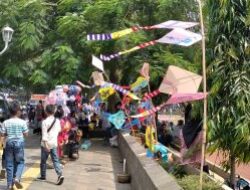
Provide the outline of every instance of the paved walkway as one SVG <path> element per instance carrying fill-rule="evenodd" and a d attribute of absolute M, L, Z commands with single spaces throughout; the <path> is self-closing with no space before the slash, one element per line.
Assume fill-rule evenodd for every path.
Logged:
<path fill-rule="evenodd" d="M 117 148 L 112 148 L 108 146 L 102 146 L 103 141 L 96 139 L 92 140 L 92 145 L 89 150 L 85 151 L 80 151 L 80 158 L 76 161 L 71 161 L 66 164 L 64 168 L 64 172 L 65 180 L 63 186 L 56 186 L 55 184 L 57 177 L 54 169 L 47 170 L 47 181 L 45 182 L 35 181 L 35 178 L 39 175 L 40 171 L 39 166 L 40 154 L 39 141 L 39 137 L 32 135 L 27 139 L 26 144 L 25 152 L 26 156 L 26 168 L 23 177 L 22 182 L 24 186 L 24 189 L 31 190 L 43 190 L 47 189 L 60 190 L 124 190 L 130 190 L 130 184 L 121 184 L 117 183 L 116 178 L 116 174 L 122 172 L 122 159 Z M 6 180 L 2 180 L 4 181 L 0 181 L 0 190 L 5 189 L 6 185 Z"/>

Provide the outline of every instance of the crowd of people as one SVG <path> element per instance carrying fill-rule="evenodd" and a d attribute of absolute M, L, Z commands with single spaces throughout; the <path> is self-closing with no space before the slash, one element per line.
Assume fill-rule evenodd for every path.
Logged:
<path fill-rule="evenodd" d="M 66 103 L 52 103 L 49 101 L 45 102 L 41 101 L 35 106 L 28 106 L 28 112 L 26 120 L 23 116 L 19 103 L 17 101 L 13 101 L 9 106 L 11 117 L 3 122 L 0 128 L 1 137 L 1 141 L 3 145 L 2 168 L 0 175 L 1 179 L 7 177 L 7 189 L 13 189 L 14 186 L 19 189 L 24 188 L 21 182 L 21 178 L 24 168 L 24 145 L 25 137 L 33 133 L 37 139 L 41 140 L 41 150 L 40 171 L 40 175 L 37 180 L 42 181 L 46 180 L 46 169 L 49 167 L 54 168 L 58 178 L 56 184 L 59 185 L 63 184 L 64 178 L 62 171 L 64 166 L 69 160 L 74 161 L 79 158 L 79 148 L 88 149 L 90 145 L 90 139 L 95 129 L 101 128 L 105 133 L 104 143 L 111 143 L 112 146 L 117 146 L 116 138 L 118 133 L 116 128 L 110 123 L 105 115 L 107 112 L 107 107 L 106 103 L 100 102 L 96 106 L 94 102 L 90 102 L 87 98 L 82 96 L 80 90 L 74 94 L 74 98 L 69 98 Z M 119 103 L 115 105 L 115 110 L 119 109 L 120 104 Z"/>

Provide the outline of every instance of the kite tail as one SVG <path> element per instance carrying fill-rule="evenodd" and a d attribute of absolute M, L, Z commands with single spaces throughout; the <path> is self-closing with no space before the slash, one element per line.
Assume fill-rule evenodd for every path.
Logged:
<path fill-rule="evenodd" d="M 145 94 L 142 100 L 145 101 L 149 100 L 150 99 L 151 99 L 161 93 L 160 92 L 158 89 L 154 91 L 149 93 L 145 93 Z"/>
<path fill-rule="evenodd" d="M 131 52 L 141 49 L 145 48 L 149 46 L 155 45 L 157 43 L 156 40 L 152 40 L 154 41 L 148 41 L 150 42 L 143 43 L 130 49 L 119 52 L 114 54 L 108 55 L 100 55 L 100 59 L 104 61 L 110 61 L 115 58 L 119 58 L 121 55 L 130 53 Z"/>
<path fill-rule="evenodd" d="M 87 36 L 87 40 L 90 41 L 97 41 L 101 40 L 102 41 L 111 40 L 112 38 L 111 34 L 88 34 Z"/>
<path fill-rule="evenodd" d="M 87 36 L 87 40 L 90 41 L 105 41 L 115 39 L 117 39 L 129 34 L 140 31 L 141 30 L 149 30 L 156 29 L 155 27 L 151 26 L 146 26 L 142 27 L 138 26 L 133 26 L 133 27 L 126 29 L 111 33 L 95 34 L 88 34 Z"/>

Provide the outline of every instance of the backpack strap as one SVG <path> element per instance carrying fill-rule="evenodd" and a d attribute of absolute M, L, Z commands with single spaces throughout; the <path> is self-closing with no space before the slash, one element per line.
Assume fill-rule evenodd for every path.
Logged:
<path fill-rule="evenodd" d="M 55 117 L 52 123 L 48 129 L 47 128 L 47 133 L 51 132 L 50 131 L 53 127 L 56 121 L 56 119 Z"/>

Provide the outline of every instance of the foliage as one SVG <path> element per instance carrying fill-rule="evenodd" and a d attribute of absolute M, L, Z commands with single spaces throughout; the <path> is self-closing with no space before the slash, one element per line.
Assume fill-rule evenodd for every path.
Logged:
<path fill-rule="evenodd" d="M 181 185 L 184 190 L 198 190 L 199 188 L 199 176 L 197 175 L 189 175 L 177 180 L 180 185 Z M 221 185 L 217 183 L 216 183 L 210 179 L 206 176 L 204 174 L 203 181 L 203 190 L 222 190 Z"/>
<path fill-rule="evenodd" d="M 160 164 L 167 172 L 171 174 L 175 177 L 177 178 L 181 178 L 185 176 L 186 174 L 187 176 L 187 174 L 184 169 L 184 166 L 182 165 L 170 163 L 162 162 Z"/>
<path fill-rule="evenodd" d="M 100 0 L 93 1 L 85 0 L 21 0 L 17 1 L 13 0 L 0 0 L 0 26 L 7 24 L 12 27 L 15 31 L 10 47 L 6 53 L 0 57 L 0 63 L 2 68 L 1 73 L 2 78 L 7 78 L 10 83 L 17 86 L 22 86 L 29 90 L 43 92 L 57 84 L 67 83 L 71 83 L 78 79 L 86 83 L 90 82 L 89 76 L 94 69 L 91 65 L 91 54 L 99 55 L 101 53 L 108 54 L 132 47 L 141 43 L 156 39 L 164 35 L 167 31 L 163 30 L 146 32 L 142 31 L 115 41 L 101 42 L 87 42 L 86 37 L 87 33 L 107 33 L 127 28 L 136 25 L 151 25 L 163 22 L 170 19 L 187 20 L 192 21 L 197 18 L 189 15 L 195 15 L 197 9 L 195 0 Z M 200 51 L 197 45 L 189 49 L 185 49 L 173 46 L 156 45 L 134 53 L 124 56 L 120 59 L 105 63 L 105 69 L 112 81 L 117 83 L 128 84 L 135 80 L 138 75 L 138 70 L 145 61 L 150 63 L 151 67 L 151 80 L 152 89 L 157 88 L 168 65 L 173 64 L 198 72 L 200 71 Z"/>
<path fill-rule="evenodd" d="M 250 26 L 248 22 L 249 10 L 250 2 L 247 0 L 234 0 L 220 1 L 208 0 L 207 5 L 209 22 L 209 48 L 211 62 L 208 69 L 210 90 L 209 107 L 209 113 L 211 113 L 209 123 L 209 138 L 212 143 L 211 150 L 214 151 L 218 149 L 223 151 L 226 159 L 231 158 L 228 162 L 230 164 L 232 173 L 232 180 L 234 177 L 234 162 L 242 162 L 246 163 L 250 161 L 250 104 L 250 61 L 249 46 L 250 40 L 249 36 L 250 30 Z"/>

